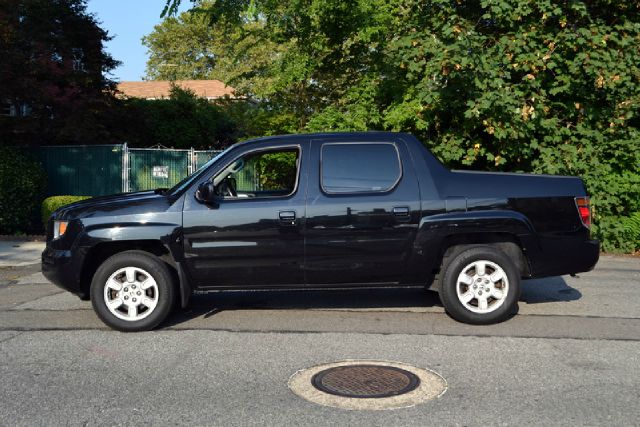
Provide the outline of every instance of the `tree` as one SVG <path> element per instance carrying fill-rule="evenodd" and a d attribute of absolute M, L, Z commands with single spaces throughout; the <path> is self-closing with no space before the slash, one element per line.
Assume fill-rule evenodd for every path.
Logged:
<path fill-rule="evenodd" d="M 263 98 L 272 90 L 267 77 L 275 72 L 269 69 L 286 48 L 284 44 L 275 42 L 264 38 L 265 24 L 260 20 L 247 17 L 239 26 L 222 20 L 212 23 L 210 15 L 214 2 L 204 1 L 194 10 L 182 13 L 176 17 L 168 17 L 155 27 L 153 31 L 143 38 L 143 43 L 149 50 L 150 55 L 147 64 L 147 79 L 158 80 L 217 79 L 233 86 L 242 93 Z"/>
<path fill-rule="evenodd" d="M 197 13 L 183 13 L 178 17 L 168 17 L 159 24 L 155 26 L 153 32 L 143 38 L 143 43 L 149 50 L 150 56 L 147 62 L 146 77 L 152 80 L 173 80 L 210 79 L 214 71 L 218 58 L 225 51 L 225 45 L 220 42 L 225 38 L 223 32 L 211 25 L 207 17 Z"/>
<path fill-rule="evenodd" d="M 192 147 L 202 149 L 218 149 L 223 148 L 235 141 L 236 129 L 226 110 L 202 98 L 198 98 L 193 92 L 173 86 L 168 99 L 147 100 L 143 99 L 130 99 L 122 101 L 122 105 L 119 110 L 120 115 L 121 138 L 132 146 L 147 147 L 159 144 L 166 147 L 187 149 Z"/>
<path fill-rule="evenodd" d="M 0 6 L 0 102 L 14 106 L 14 111 L 20 111 L 19 117 L 4 118 L 0 124 L 0 135 L 4 141 L 15 143 L 76 143 L 99 142 L 109 138 L 109 131 L 103 124 L 102 115 L 111 105 L 114 100 L 112 96 L 113 82 L 105 76 L 119 63 L 104 51 L 103 43 L 110 39 L 106 31 L 101 29 L 93 16 L 87 13 L 85 0 L 3 0 Z"/>
<path fill-rule="evenodd" d="M 607 0 L 560 2 L 548 0 L 483 0 L 475 1 L 361 0 L 350 2 L 335 0 L 233 0 L 206 4 L 195 2 L 199 13 L 208 13 L 212 28 L 224 27 L 235 32 L 251 23 L 259 29 L 251 34 L 255 39 L 285 47 L 253 81 L 247 80 L 247 92 L 259 93 L 250 86 L 260 83 L 265 87 L 260 92 L 269 112 L 278 112 L 267 117 L 281 129 L 292 131 L 361 130 L 376 129 L 411 131 L 424 141 L 447 166 L 487 169 L 568 174 L 583 176 L 593 199 L 597 235 L 605 239 L 605 249 L 633 249 L 634 245 L 622 231 L 623 219 L 640 210 L 640 135 L 638 131 L 640 100 L 640 3 Z M 168 0 L 165 12 L 170 13 L 181 0 Z M 232 51 L 237 62 L 251 66 Z"/>

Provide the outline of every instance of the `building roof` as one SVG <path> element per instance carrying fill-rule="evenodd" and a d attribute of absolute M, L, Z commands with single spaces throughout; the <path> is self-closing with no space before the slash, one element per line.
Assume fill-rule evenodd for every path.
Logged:
<path fill-rule="evenodd" d="M 170 93 L 171 85 L 171 81 L 124 81 L 117 84 L 117 90 L 120 96 L 130 98 L 157 99 L 168 98 Z M 234 88 L 226 85 L 222 82 L 218 80 L 177 80 L 173 82 L 179 87 L 193 91 L 199 97 L 209 99 L 214 99 L 228 96 L 234 97 Z"/>

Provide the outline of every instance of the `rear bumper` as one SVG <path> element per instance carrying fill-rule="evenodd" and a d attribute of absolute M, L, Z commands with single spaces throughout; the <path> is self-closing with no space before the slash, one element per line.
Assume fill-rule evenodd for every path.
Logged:
<path fill-rule="evenodd" d="M 599 260 L 600 248 L 600 242 L 596 240 L 556 239 L 545 239 L 540 242 L 540 251 L 536 254 L 528 253 L 531 269 L 531 277 L 536 278 L 586 272 L 592 270 Z"/>
<path fill-rule="evenodd" d="M 81 277 L 81 269 L 82 265 L 70 250 L 65 250 L 53 249 L 48 244 L 42 254 L 42 273 L 47 279 L 57 286 L 73 293 L 84 299 L 88 297 L 87 293 L 82 289 L 80 277 Z"/>

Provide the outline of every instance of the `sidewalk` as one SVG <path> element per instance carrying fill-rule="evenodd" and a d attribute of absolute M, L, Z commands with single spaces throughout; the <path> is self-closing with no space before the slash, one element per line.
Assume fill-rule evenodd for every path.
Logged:
<path fill-rule="evenodd" d="M 30 265 L 39 263 L 41 258 L 41 254 L 45 247 L 45 242 L 13 241 L 0 241 L 0 267 L 13 267 Z"/>

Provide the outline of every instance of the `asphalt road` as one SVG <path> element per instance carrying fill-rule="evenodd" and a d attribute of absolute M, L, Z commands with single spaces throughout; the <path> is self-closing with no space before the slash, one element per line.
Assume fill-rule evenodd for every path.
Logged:
<path fill-rule="evenodd" d="M 90 305 L 46 283 L 36 265 L 0 269 L 0 425 L 122 425 L 143 424 L 240 425 L 640 425 L 640 303 L 640 258 L 603 257 L 595 271 L 575 277 L 561 277 L 525 282 L 519 315 L 502 324 L 482 327 L 459 324 L 445 315 L 436 295 L 415 289 L 289 292 L 227 292 L 195 296 L 190 309 L 174 314 L 161 330 L 147 333 L 125 334 L 107 330 L 93 314 Z M 388 411 L 349 411 L 321 406 L 300 399 L 287 388 L 287 379 L 301 368 L 346 359 L 377 359 L 397 361 L 435 370 L 447 380 L 449 388 L 442 398 L 411 408 Z"/>

